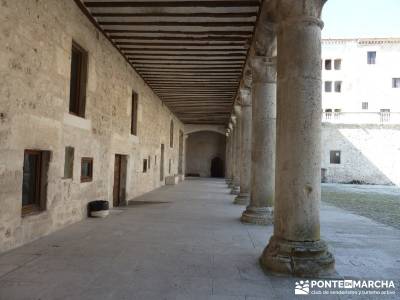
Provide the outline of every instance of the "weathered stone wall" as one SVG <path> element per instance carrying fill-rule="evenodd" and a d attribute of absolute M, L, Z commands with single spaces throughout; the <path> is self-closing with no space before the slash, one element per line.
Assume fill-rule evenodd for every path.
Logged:
<path fill-rule="evenodd" d="M 215 132 L 207 131 L 202 131 L 190 134 L 187 140 L 186 168 L 186 174 L 197 174 L 201 177 L 211 177 L 211 160 L 215 157 L 220 157 L 225 163 L 225 142 L 226 136 Z"/>
<path fill-rule="evenodd" d="M 372 184 L 391 184 L 400 185 L 400 125 L 358 125 L 332 124 L 324 123 L 322 127 L 322 167 L 327 169 L 326 178 L 328 182 L 349 182 L 355 180 L 361 181 Z M 341 151 L 341 164 L 330 164 L 330 150 L 337 150 Z"/>
<path fill-rule="evenodd" d="M 45 0 L 1 0 L 0 5 L 0 201 L 0 252 L 13 248 L 77 221 L 85 217 L 87 202 L 96 199 L 106 199 L 112 202 L 114 159 L 116 153 L 128 155 L 127 199 L 131 199 L 160 186 L 160 143 L 165 144 L 165 174 L 168 175 L 168 160 L 172 161 L 171 173 L 177 174 L 178 160 L 178 144 L 179 130 L 183 130 L 183 125 L 164 105 L 110 43 L 90 22 L 72 0 L 49 1 Z M 51 159 L 48 176 L 47 211 L 21 218 L 22 173 L 24 149 L 51 150 Z M 72 39 L 88 51 L 88 79 L 86 113 L 85 120 L 69 114 L 70 62 Z M 138 137 L 130 135 L 131 101 L 132 89 L 139 94 Z M 94 165 L 93 182 L 80 183 L 80 160 L 84 156 L 93 157 Z M 75 150 L 73 179 L 64 179 L 64 148 L 71 145 Z M 169 147 L 169 123 L 174 120 L 174 148 Z M 151 156 L 151 166 L 147 173 L 142 173 L 142 160 Z"/>

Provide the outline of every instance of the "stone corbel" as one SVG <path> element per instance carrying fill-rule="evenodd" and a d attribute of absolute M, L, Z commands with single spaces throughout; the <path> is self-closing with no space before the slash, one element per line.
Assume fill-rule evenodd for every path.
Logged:
<path fill-rule="evenodd" d="M 275 83 L 276 81 L 276 67 L 277 57 L 257 56 L 252 56 L 251 59 L 251 63 L 253 75 L 253 79 L 254 83 Z"/>
<path fill-rule="evenodd" d="M 304 23 L 305 25 L 310 24 L 318 25 L 322 30 L 323 24 L 321 17 L 322 9 L 327 0 L 274 0 L 272 4 L 269 5 L 273 7 L 270 15 L 279 25 L 280 27 L 292 24 Z"/>
<path fill-rule="evenodd" d="M 248 87 L 246 87 L 240 88 L 240 92 L 239 90 L 240 96 L 240 100 L 241 106 L 251 106 L 251 89 L 247 88 Z"/>

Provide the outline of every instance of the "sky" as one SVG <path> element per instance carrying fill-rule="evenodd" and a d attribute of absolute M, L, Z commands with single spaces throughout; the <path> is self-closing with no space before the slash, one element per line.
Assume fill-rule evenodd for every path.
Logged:
<path fill-rule="evenodd" d="M 328 0 L 323 9 L 322 18 L 325 24 L 322 33 L 322 38 L 332 38 L 385 37 L 400 37 L 400 0 Z"/>

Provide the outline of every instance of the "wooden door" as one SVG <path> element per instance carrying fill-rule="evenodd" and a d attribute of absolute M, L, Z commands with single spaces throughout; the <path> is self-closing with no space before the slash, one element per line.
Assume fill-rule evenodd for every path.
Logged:
<path fill-rule="evenodd" d="M 113 206 L 116 207 L 120 205 L 121 201 L 120 197 L 121 183 L 121 165 L 122 159 L 121 155 L 116 154 L 115 157 L 114 176 L 113 196 Z"/>
<path fill-rule="evenodd" d="M 161 149 L 160 166 L 160 181 L 163 181 L 164 179 L 164 144 L 161 144 Z"/>

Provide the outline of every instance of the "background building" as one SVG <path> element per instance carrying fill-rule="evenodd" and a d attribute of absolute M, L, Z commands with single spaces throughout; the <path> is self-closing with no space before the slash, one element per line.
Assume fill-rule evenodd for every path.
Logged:
<path fill-rule="evenodd" d="M 322 173 L 323 181 L 332 182 L 350 182 L 354 181 L 377 184 L 400 184 L 400 39 L 328 39 L 322 41 L 322 90 L 323 124 L 322 141 L 323 145 L 322 162 Z"/>

